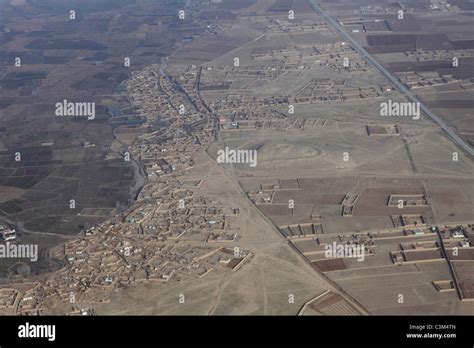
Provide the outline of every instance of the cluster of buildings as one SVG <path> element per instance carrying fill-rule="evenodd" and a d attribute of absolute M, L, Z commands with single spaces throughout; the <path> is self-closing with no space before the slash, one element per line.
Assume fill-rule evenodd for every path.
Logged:
<path fill-rule="evenodd" d="M 446 12 L 459 12 L 460 10 L 458 6 L 450 4 L 448 0 L 430 0 L 430 2 L 429 9 L 434 10 Z"/>
<path fill-rule="evenodd" d="M 379 98 L 384 96 L 391 90 L 383 86 L 355 87 L 350 87 L 345 85 L 346 81 L 331 81 L 323 79 L 317 79 L 315 78 L 299 89 L 292 97 L 286 96 L 252 96 L 241 94 L 229 93 L 214 101 L 208 104 L 220 114 L 243 111 L 247 112 L 251 115 L 252 106 L 256 107 L 275 108 L 282 107 L 288 109 L 290 105 L 316 103 L 341 102 L 353 100 L 370 99 Z"/>
<path fill-rule="evenodd" d="M 443 227 L 422 225 L 424 226 L 404 230 L 407 236 L 417 236 L 432 235 L 432 238 L 414 242 L 399 243 L 399 250 L 391 252 L 391 257 L 394 264 L 411 264 L 423 262 L 447 262 L 449 266 L 452 279 L 441 279 L 433 282 L 434 287 L 440 292 L 453 291 L 457 291 L 459 298 L 463 301 L 474 301 L 474 279 L 472 270 L 474 269 L 474 227 L 471 223 L 466 225 L 446 225 Z"/>
<path fill-rule="evenodd" d="M 369 65 L 357 55 L 355 51 L 345 42 L 337 42 L 328 44 L 312 45 L 307 44 L 288 47 L 283 49 L 254 49 L 253 54 L 250 56 L 256 61 L 277 61 L 287 69 L 307 69 L 309 68 L 313 69 L 322 66 L 337 72 L 345 71 L 350 72 L 364 72 L 370 69 Z"/>
<path fill-rule="evenodd" d="M 13 283 L 0 288 L 0 311 L 10 314 L 49 314 L 51 309 L 45 313 L 46 304 L 55 303 L 58 312 L 74 315 L 94 314 L 94 305 L 110 302 L 113 298 L 110 293 L 142 283 L 160 283 L 177 281 L 186 277 L 202 278 L 211 272 L 237 271 L 253 254 L 238 247 L 239 229 L 235 219 L 240 215 L 239 209 L 220 205 L 206 197 L 197 193 L 202 180 L 185 177 L 189 169 L 193 168 L 195 155 L 200 148 L 214 139 L 211 115 L 199 112 L 205 109 L 196 93 L 191 90 L 195 85 L 186 80 L 181 83 L 164 73 L 163 67 L 153 66 L 141 71 L 129 83 L 128 89 L 132 103 L 140 114 L 151 115 L 156 111 L 156 101 L 160 105 L 158 117 L 147 117 L 147 124 L 143 125 L 143 133 L 134 144 L 127 149 L 132 158 L 141 159 L 148 179 L 131 208 L 99 225 L 86 230 L 83 236 L 49 250 L 48 259 L 61 264 L 60 269 L 44 278 L 39 276 L 27 279 L 18 278 Z M 159 122 L 173 126 L 154 127 L 159 115 Z M 9 236 L 5 226 L 2 235 Z M 189 112 L 181 113 L 182 105 Z"/>
<path fill-rule="evenodd" d="M 455 292 L 460 301 L 474 301 L 474 279 L 473 275 L 474 263 L 474 225 L 466 223 L 459 225 L 429 225 L 425 216 L 421 213 L 410 212 L 390 216 L 394 227 L 372 230 L 359 231 L 354 228 L 354 232 L 332 233 L 328 232 L 331 228 L 331 221 L 327 222 L 314 212 L 305 221 L 297 220 L 291 224 L 283 223 L 278 226 L 280 233 L 287 239 L 289 244 L 315 268 L 337 282 L 346 277 L 353 279 L 355 274 L 376 274 L 381 277 L 388 276 L 394 272 L 400 272 L 400 278 L 405 270 L 408 282 L 410 270 L 416 270 L 420 267 L 439 270 L 439 272 L 430 274 L 426 279 L 434 296 L 439 292 Z M 275 204 L 275 194 L 283 188 L 290 189 L 299 189 L 298 180 L 279 180 L 272 183 L 261 184 L 259 188 L 248 191 L 249 198 L 263 211 L 267 205 Z M 424 208 L 430 205 L 424 193 L 418 194 L 389 194 L 386 203 L 388 207 Z M 345 195 L 341 202 L 343 219 L 353 220 L 354 208 L 359 200 L 361 194 L 356 190 Z M 289 215 L 294 214 L 289 204 Z"/>
<path fill-rule="evenodd" d="M 403 83 L 411 89 L 415 89 L 435 87 L 453 83 L 457 83 L 461 81 L 450 74 L 440 74 L 436 71 L 418 72 L 400 72 L 396 74 L 402 83 Z"/>
<path fill-rule="evenodd" d="M 368 99 L 383 97 L 384 93 L 390 91 L 384 86 L 351 87 L 346 85 L 346 80 L 335 80 L 314 78 L 304 86 L 297 91 L 294 99 L 295 103 L 299 103 L 303 104 L 307 103 L 330 102 L 341 102 L 353 100 Z"/>
<path fill-rule="evenodd" d="M 301 33 L 313 33 L 321 31 L 327 31 L 328 29 L 327 23 L 323 22 L 315 22 L 314 20 L 306 19 L 296 21 L 288 19 L 267 17 L 265 22 L 266 26 L 266 33 L 288 33 L 292 34 Z"/>
<path fill-rule="evenodd" d="M 16 230 L 5 224 L 0 224 L 0 240 L 4 242 L 12 241 L 16 240 L 17 236 Z"/>
<path fill-rule="evenodd" d="M 472 52 L 465 50 L 426 50 L 422 48 L 419 48 L 413 51 L 406 51 L 405 54 L 408 57 L 417 61 L 439 61 L 443 60 L 448 61 L 452 61 L 453 58 L 461 58 L 472 57 Z"/>
<path fill-rule="evenodd" d="M 438 292 L 457 291 L 460 301 L 474 301 L 474 278 L 472 272 L 474 265 L 474 225 L 470 224 L 460 225 L 447 225 L 443 227 L 421 223 L 413 223 L 412 219 L 419 220 L 411 216 L 403 216 L 403 220 L 407 225 L 385 230 L 379 230 L 366 232 L 348 233 L 337 235 L 323 233 L 322 229 L 314 230 L 314 224 L 303 224 L 284 226 L 281 230 L 294 248 L 300 253 L 313 265 L 323 273 L 354 268 L 355 269 L 384 265 L 387 251 L 393 266 L 404 266 L 428 263 L 442 267 L 447 261 L 452 279 L 432 279 L 432 285 Z M 347 255 L 328 257 L 326 251 L 331 243 L 347 247 L 361 247 L 364 255 L 362 262 L 358 263 L 353 257 Z M 301 233 L 308 230 L 306 226 L 311 227 L 312 232 Z M 294 232 L 299 230 L 299 236 Z"/>

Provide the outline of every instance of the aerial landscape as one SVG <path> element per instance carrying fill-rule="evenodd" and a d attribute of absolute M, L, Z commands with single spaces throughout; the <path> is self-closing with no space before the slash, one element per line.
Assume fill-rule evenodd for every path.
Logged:
<path fill-rule="evenodd" d="M 0 0 L 0 315 L 28 316 L 61 315 L 265 315 L 310 316 L 430 315 L 465 316 L 474 314 L 474 0 Z"/>

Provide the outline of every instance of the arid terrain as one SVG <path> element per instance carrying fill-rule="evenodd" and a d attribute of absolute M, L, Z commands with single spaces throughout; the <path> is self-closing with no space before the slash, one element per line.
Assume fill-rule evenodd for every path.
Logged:
<path fill-rule="evenodd" d="M 38 245 L 39 260 L 1 258 L 0 314 L 31 315 L 59 314 L 234 315 L 472 315 L 474 311 L 474 204 L 473 200 L 474 92 L 474 39 L 472 2 L 435 0 L 391 2 L 286 0 L 92 1 L 29 0 L 0 2 L 0 90 L 0 230 L 4 243 Z M 86 103 L 95 107 L 95 117 L 59 116 L 57 104 L 65 101 Z M 413 103 L 413 95 L 440 119 L 441 124 Z M 360 47 L 341 35 L 341 27 Z M 387 76 L 392 76 L 404 86 L 402 90 Z M 371 59 L 385 67 L 383 72 Z"/>

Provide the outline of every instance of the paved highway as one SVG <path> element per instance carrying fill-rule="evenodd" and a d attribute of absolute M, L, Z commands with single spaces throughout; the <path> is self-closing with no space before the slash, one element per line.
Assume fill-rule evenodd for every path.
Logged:
<path fill-rule="evenodd" d="M 420 108 L 424 113 L 424 114 L 430 118 L 444 130 L 450 140 L 472 157 L 474 157 L 474 148 L 470 146 L 467 142 L 457 135 L 454 130 L 447 125 L 440 117 L 436 115 L 425 105 L 421 102 L 417 96 L 413 93 L 391 73 L 386 69 L 373 57 L 354 39 L 345 31 L 340 23 L 332 17 L 313 0 L 308 0 L 308 3 L 349 43 L 350 43 L 353 48 L 396 86 L 407 98 L 416 103 L 420 103 Z"/>

